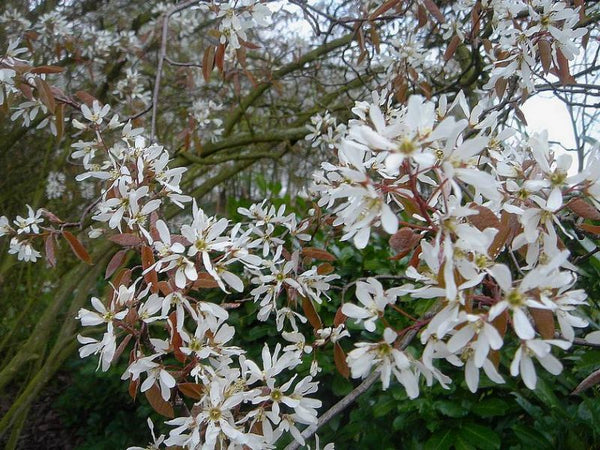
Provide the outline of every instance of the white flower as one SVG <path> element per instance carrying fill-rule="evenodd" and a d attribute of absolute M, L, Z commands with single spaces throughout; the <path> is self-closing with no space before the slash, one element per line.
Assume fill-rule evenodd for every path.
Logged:
<path fill-rule="evenodd" d="M 349 303 L 345 303 L 342 307 L 342 312 L 350 318 L 357 319 L 357 323 L 364 321 L 363 325 L 366 330 L 371 332 L 375 331 L 376 326 L 375 323 L 383 314 L 387 305 L 395 303 L 398 291 L 393 289 L 386 292 L 380 282 L 374 278 L 369 278 L 366 282 L 358 281 L 356 284 L 356 296 L 363 306 L 359 306 Z"/>
<path fill-rule="evenodd" d="M 559 360 L 551 353 L 551 346 L 554 345 L 566 350 L 571 346 L 570 342 L 559 340 L 548 340 L 535 339 L 531 340 L 524 340 L 516 352 L 510 367 L 511 376 L 516 376 L 520 374 L 526 386 L 530 389 L 535 389 L 537 381 L 537 376 L 533 362 L 533 358 L 537 359 L 541 366 L 553 375 L 557 375 L 561 373 L 563 367 Z"/>
<path fill-rule="evenodd" d="M 97 100 L 94 100 L 92 106 L 92 110 L 85 104 L 81 104 L 81 110 L 84 117 L 89 121 L 97 125 L 101 125 L 104 117 L 107 115 L 110 110 L 110 105 L 104 105 L 102 108 Z"/>

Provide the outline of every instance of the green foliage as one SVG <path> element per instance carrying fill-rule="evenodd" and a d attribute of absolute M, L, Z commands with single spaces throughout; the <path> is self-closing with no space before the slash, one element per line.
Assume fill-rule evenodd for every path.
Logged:
<path fill-rule="evenodd" d="M 134 402 L 127 392 L 127 384 L 120 379 L 120 375 L 125 371 L 127 364 L 123 359 L 108 372 L 96 371 L 97 361 L 92 358 L 82 360 L 75 356 L 63 367 L 71 376 L 71 383 L 57 400 L 56 407 L 60 414 L 62 423 L 70 429 L 80 441 L 79 450 L 102 450 L 123 449 L 133 445 L 142 445 L 151 440 L 146 418 L 150 416 L 158 429 L 162 429 L 163 418 L 154 413 L 141 393 Z"/>
<path fill-rule="evenodd" d="M 521 381 L 508 375 L 509 360 L 501 361 L 501 371 L 507 383 L 503 385 L 496 385 L 488 381 L 483 374 L 477 394 L 469 392 L 463 380 L 464 372 L 445 364 L 441 369 L 454 380 L 447 391 L 438 384 L 428 387 L 422 383 L 420 397 L 414 400 L 408 399 L 401 385 L 393 383 L 387 391 L 382 391 L 379 382 L 360 397 L 356 403 L 333 419 L 318 432 L 322 443 L 335 442 L 337 449 L 355 448 L 444 450 L 549 449 L 560 448 L 579 449 L 598 448 L 600 444 L 600 404 L 597 391 L 592 389 L 579 396 L 569 395 L 580 381 L 600 366 L 600 351 L 577 347 L 565 359 L 565 369 L 558 379 L 538 367 L 538 385 L 535 391 L 527 390 Z M 72 359 L 67 368 L 73 375 L 73 383 L 57 402 L 65 421 L 84 440 L 81 449 L 124 448 L 128 445 L 142 445 L 150 439 L 144 417 L 151 415 L 157 427 L 165 434 L 169 429 L 161 424 L 162 418 L 154 416 L 144 399 L 132 402 L 120 377 L 127 365 L 122 356 L 120 363 L 107 373 L 95 372 L 95 361 Z M 337 259 L 334 264 L 340 277 L 331 293 L 332 301 L 314 305 L 326 326 L 330 325 L 342 299 L 351 300 L 355 292 L 351 280 L 377 275 L 385 286 L 398 285 L 403 281 L 383 276 L 401 276 L 407 260 L 393 261 L 387 242 L 374 236 L 369 247 L 359 251 L 350 243 L 339 242 L 328 247 Z M 279 334 L 271 322 L 261 322 L 256 319 L 258 305 L 251 301 L 244 301 L 241 307 L 231 310 L 229 323 L 238 330 L 235 344 L 247 348 L 249 357 L 259 359 L 264 342 L 274 347 Z M 331 345 L 313 352 L 321 368 L 319 397 L 323 402 L 322 413 L 357 386 L 358 380 L 346 380 L 336 372 Z M 278 197 L 281 186 L 262 182 L 260 192 L 276 206 L 287 204 L 286 211 L 305 215 L 311 204 L 296 198 L 293 208 L 289 197 Z M 600 264 L 593 257 L 584 266 L 585 276 L 580 280 L 591 294 L 590 303 L 596 303 L 600 290 Z M 414 316 L 421 316 L 431 305 L 430 301 L 416 301 L 402 299 L 401 307 Z M 228 210 L 233 221 L 243 219 L 237 212 L 237 208 L 250 206 L 251 201 L 228 199 Z M 399 315 L 390 319 L 398 326 L 410 325 L 409 318 Z M 219 301 L 219 292 L 207 289 L 203 300 Z M 351 321 L 346 323 L 353 336 L 363 332 L 362 328 Z M 308 375 L 310 363 L 310 358 L 298 368 L 300 376 Z M 325 246 L 322 233 L 316 232 L 312 246 Z M 227 303 L 249 297 L 246 293 L 228 295 Z M 352 348 L 341 340 L 342 346 L 347 353 Z M 287 445 L 286 441 L 279 444 L 280 449 Z"/>

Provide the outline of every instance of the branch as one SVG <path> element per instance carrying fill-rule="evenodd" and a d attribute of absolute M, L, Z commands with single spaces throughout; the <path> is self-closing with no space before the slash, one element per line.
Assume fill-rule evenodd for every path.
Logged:
<path fill-rule="evenodd" d="M 351 392 L 334 405 L 320 417 L 316 426 L 309 427 L 303 431 L 302 435 L 304 439 L 309 439 L 324 425 L 330 421 L 335 416 L 340 413 L 353 403 L 356 399 L 370 388 L 379 378 L 379 371 L 377 371 L 372 373 L 358 386 Z M 418 332 L 418 328 L 412 328 L 405 334 L 399 349 L 403 350 L 407 347 Z M 299 448 L 300 444 L 298 441 L 294 441 L 287 446 L 284 450 L 295 450 Z M 429 312 L 423 316 L 425 318 L 431 314 Z"/>
<path fill-rule="evenodd" d="M 188 0 L 175 6 L 165 13 L 163 20 L 161 38 L 161 43 L 157 69 L 154 86 L 152 101 L 151 133 L 150 140 L 154 143 L 156 132 L 156 123 L 158 104 L 158 100 L 160 88 L 160 83 L 162 74 L 163 66 L 166 56 L 168 25 L 169 20 L 172 15 L 189 7 L 198 2 L 200 0 Z"/>
<path fill-rule="evenodd" d="M 286 65 L 272 74 L 270 81 L 260 83 L 241 101 L 238 107 L 233 110 L 229 117 L 225 120 L 224 127 L 224 136 L 229 135 L 235 125 L 240 119 L 248 108 L 271 86 L 273 81 L 283 78 L 286 75 L 302 68 L 306 64 L 313 61 L 326 54 L 351 42 L 354 37 L 354 33 L 351 33 L 325 44 L 305 54 L 296 61 Z"/>

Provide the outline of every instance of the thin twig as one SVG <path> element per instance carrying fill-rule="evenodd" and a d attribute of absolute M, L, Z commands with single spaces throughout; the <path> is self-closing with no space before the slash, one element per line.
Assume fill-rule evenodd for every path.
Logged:
<path fill-rule="evenodd" d="M 158 106 L 158 100 L 160 88 L 160 84 L 164 62 L 166 57 L 167 44 L 168 26 L 169 20 L 172 15 L 199 2 L 199 0 L 187 0 L 175 6 L 165 13 L 163 19 L 161 37 L 161 43 L 156 75 L 154 85 L 152 103 L 151 131 L 150 140 L 154 143 L 156 134 L 156 122 Z"/>
<path fill-rule="evenodd" d="M 369 375 L 363 382 L 347 395 L 334 405 L 320 417 L 316 426 L 311 426 L 303 431 L 302 436 L 305 440 L 310 438 L 324 425 L 354 402 L 357 398 L 365 392 L 379 379 L 380 375 L 379 370 Z M 412 328 L 405 335 L 400 346 L 400 351 L 407 347 L 418 332 L 418 328 Z M 287 446 L 284 450 L 295 450 L 299 448 L 300 444 L 298 441 L 294 441 Z M 425 314 L 424 317 L 425 318 L 430 314 Z"/>

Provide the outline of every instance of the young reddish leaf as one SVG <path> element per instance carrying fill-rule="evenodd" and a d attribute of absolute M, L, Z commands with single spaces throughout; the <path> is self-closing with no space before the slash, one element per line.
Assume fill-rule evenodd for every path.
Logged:
<path fill-rule="evenodd" d="M 64 68 L 57 66 L 40 66 L 33 68 L 29 71 L 30 73 L 39 74 L 52 74 L 59 73 L 63 72 Z"/>
<path fill-rule="evenodd" d="M 126 254 L 128 250 L 121 250 L 116 252 L 111 259 L 107 265 L 105 273 L 105 280 L 112 276 L 114 272 L 118 269 L 125 259 Z"/>
<path fill-rule="evenodd" d="M 140 383 L 140 379 L 139 378 L 135 380 L 131 379 L 130 378 L 128 390 L 129 394 L 133 400 L 135 400 L 137 396 L 138 388 Z"/>
<path fill-rule="evenodd" d="M 586 223 L 579 225 L 579 229 L 580 228 L 585 231 L 596 235 L 600 235 L 600 226 L 597 225 L 585 224 Z"/>
<path fill-rule="evenodd" d="M 445 52 L 444 55 L 444 61 L 449 61 L 452 57 L 456 51 L 456 50 L 461 42 L 459 37 L 458 35 L 454 35 L 447 47 Z"/>
<path fill-rule="evenodd" d="M 388 1 L 384 3 L 380 6 L 372 13 L 371 13 L 367 19 L 372 20 L 382 15 L 388 11 L 389 10 L 393 8 L 403 0 L 388 0 Z"/>
<path fill-rule="evenodd" d="M 156 382 L 150 389 L 145 392 L 145 395 L 153 409 L 158 413 L 165 417 L 172 418 L 174 417 L 174 413 L 173 406 L 168 402 L 163 399 L 161 395 L 161 391 Z"/>
<path fill-rule="evenodd" d="M 333 266 L 329 263 L 321 263 L 317 268 L 317 274 L 322 275 L 326 275 L 331 273 L 335 270 Z"/>
<path fill-rule="evenodd" d="M 53 114 L 56 106 L 54 98 L 50 90 L 48 83 L 37 76 L 34 80 L 37 90 L 38 97 L 51 113 Z"/>
<path fill-rule="evenodd" d="M 334 261 L 336 260 L 335 256 L 325 250 L 313 247 L 306 247 L 302 249 L 302 254 L 307 257 L 320 260 L 329 261 Z"/>
<path fill-rule="evenodd" d="M 131 270 L 127 268 L 121 268 L 117 273 L 117 274 L 114 278 L 112 284 L 117 288 L 122 285 L 127 285 L 130 283 L 131 279 Z"/>
<path fill-rule="evenodd" d="M 427 11 L 423 6 L 423 5 L 419 4 L 417 10 L 417 15 L 418 23 L 417 28 L 419 29 L 423 27 L 427 24 L 428 20 Z"/>
<path fill-rule="evenodd" d="M 185 362 L 187 356 L 180 350 L 183 345 L 183 341 L 178 331 L 176 326 L 177 322 L 177 314 L 174 310 L 169 316 L 168 324 L 171 337 L 171 344 L 173 348 L 173 352 L 176 359 L 181 362 Z"/>
<path fill-rule="evenodd" d="M 311 300 L 303 296 L 302 301 L 302 305 L 304 313 L 312 327 L 317 330 L 322 328 L 322 322 L 320 317 L 316 311 L 313 304 Z"/>
<path fill-rule="evenodd" d="M 259 45 L 246 41 L 240 38 L 239 39 L 238 38 L 239 42 L 243 47 L 253 50 L 256 50 L 261 48 Z"/>
<path fill-rule="evenodd" d="M 576 214 L 581 217 L 587 219 L 596 220 L 600 220 L 600 212 L 592 205 L 588 203 L 584 200 L 580 198 L 576 198 L 568 202 L 567 206 Z"/>
<path fill-rule="evenodd" d="M 196 383 L 186 382 L 177 384 L 177 387 L 181 393 L 182 393 L 186 396 L 191 398 L 195 400 L 199 400 L 202 398 L 203 386 Z"/>
<path fill-rule="evenodd" d="M 373 25 L 369 28 L 369 32 L 374 48 L 375 46 L 375 50 L 379 55 L 380 51 L 380 45 L 381 39 L 376 27 Z"/>
<path fill-rule="evenodd" d="M 508 320 L 508 312 L 504 311 L 492 321 L 492 325 L 495 327 L 499 334 L 503 337 L 505 336 L 507 330 Z"/>
<path fill-rule="evenodd" d="M 145 271 L 155 264 L 154 254 L 151 248 L 145 245 L 141 246 L 141 252 L 142 266 Z M 158 292 L 158 277 L 157 273 L 154 269 L 150 269 L 144 274 L 144 278 L 147 284 L 151 284 L 151 290 L 154 294 Z"/>
<path fill-rule="evenodd" d="M 59 103 L 55 109 L 55 123 L 57 134 L 56 138 L 58 142 L 62 139 L 64 131 L 64 113 L 65 103 Z"/>
<path fill-rule="evenodd" d="M 479 211 L 479 214 L 468 216 L 467 219 L 470 223 L 480 230 L 482 231 L 488 228 L 493 228 L 500 229 L 501 223 L 497 216 L 488 208 L 474 203 L 469 204 L 469 208 Z"/>
<path fill-rule="evenodd" d="M 115 235 L 109 237 L 109 240 L 118 244 L 122 246 L 126 246 L 131 247 L 140 245 L 143 241 L 140 237 L 134 234 L 128 233 L 123 233 Z"/>
<path fill-rule="evenodd" d="M 75 96 L 81 100 L 81 101 L 89 106 L 92 106 L 94 100 L 98 100 L 93 96 L 85 91 L 76 91 Z"/>
<path fill-rule="evenodd" d="M 570 395 L 575 395 L 579 394 L 585 390 L 596 385 L 600 382 L 600 368 L 591 374 L 582 381 Z"/>
<path fill-rule="evenodd" d="M 543 339 L 553 339 L 555 331 L 554 315 L 552 311 L 548 310 L 533 308 L 529 308 L 529 312 L 530 312 L 534 320 L 536 327 Z"/>
<path fill-rule="evenodd" d="M 413 254 L 410 259 L 408 265 L 414 268 L 417 268 L 419 264 L 420 260 L 420 258 L 419 257 L 422 251 L 421 245 L 418 245 L 413 253 Z"/>
<path fill-rule="evenodd" d="M 210 75 L 214 67 L 215 59 L 215 46 L 208 46 L 204 53 L 202 64 L 202 70 L 204 81 L 208 82 L 210 78 Z"/>
<path fill-rule="evenodd" d="M 85 248 L 78 239 L 78 238 L 71 233 L 65 230 L 62 231 L 62 236 L 66 239 L 70 246 L 74 254 L 82 261 L 86 263 L 91 265 L 92 263 L 90 256 Z"/>
<path fill-rule="evenodd" d="M 494 89 L 499 100 L 501 100 L 503 97 L 505 93 L 507 86 L 507 79 L 503 78 L 501 78 L 496 81 Z"/>
<path fill-rule="evenodd" d="M 346 357 L 345 353 L 338 342 L 334 343 L 334 360 L 336 368 L 341 375 L 345 378 L 349 378 L 350 372 L 349 368 L 346 361 Z"/>
<path fill-rule="evenodd" d="M 434 17 L 441 23 L 445 23 L 445 19 L 443 15 L 437 6 L 433 1 L 434 0 L 423 0 L 423 4 L 427 9 L 433 17 Z"/>
<path fill-rule="evenodd" d="M 54 243 L 54 239 L 52 234 L 48 234 L 45 239 L 45 249 L 46 259 L 51 267 L 55 267 L 56 263 L 55 248 Z"/>
<path fill-rule="evenodd" d="M 397 258 L 401 258 L 407 255 L 416 247 L 420 240 L 420 236 L 415 233 L 411 228 L 407 227 L 403 227 L 391 236 L 389 240 L 389 244 L 392 250 L 397 254 Z"/>
<path fill-rule="evenodd" d="M 160 292 L 165 296 L 166 296 L 173 292 L 173 290 L 167 281 L 159 281 L 158 285 L 159 287 Z"/>
<path fill-rule="evenodd" d="M 537 47 L 538 45 L 538 51 L 544 72 L 547 74 L 550 71 L 552 63 L 552 50 L 551 45 L 547 40 L 542 38 L 538 42 Z"/>
<path fill-rule="evenodd" d="M 119 359 L 123 352 L 126 347 L 130 341 L 133 335 L 129 334 L 125 336 L 125 337 L 121 342 L 115 351 L 112 361 L 112 363 L 116 362 Z"/>
<path fill-rule="evenodd" d="M 217 67 L 220 73 L 222 74 L 224 70 L 224 61 L 225 51 L 226 47 L 225 44 L 219 44 L 217 47 L 215 54 L 215 64 Z"/>
<path fill-rule="evenodd" d="M 501 217 L 499 231 L 496 235 L 489 249 L 489 253 L 491 257 L 496 257 L 509 239 L 509 237 L 513 228 L 513 221 L 517 219 L 510 213 L 503 211 Z"/>
<path fill-rule="evenodd" d="M 569 62 L 562 52 L 558 47 L 556 51 L 557 56 L 558 70 L 558 77 L 563 85 L 570 84 L 575 81 L 570 73 Z"/>
<path fill-rule="evenodd" d="M 218 288 L 219 286 L 217 282 L 209 273 L 205 272 L 198 273 L 198 278 L 193 284 L 193 289 L 204 288 Z"/>
<path fill-rule="evenodd" d="M 347 316 L 344 315 L 342 311 L 342 307 L 340 306 L 336 312 L 335 316 L 334 317 L 333 325 L 336 327 L 342 324 L 347 320 Z"/>
<path fill-rule="evenodd" d="M 526 118 L 523 112 L 519 107 L 515 106 L 514 109 L 515 116 L 526 126 L 528 125 Z"/>

